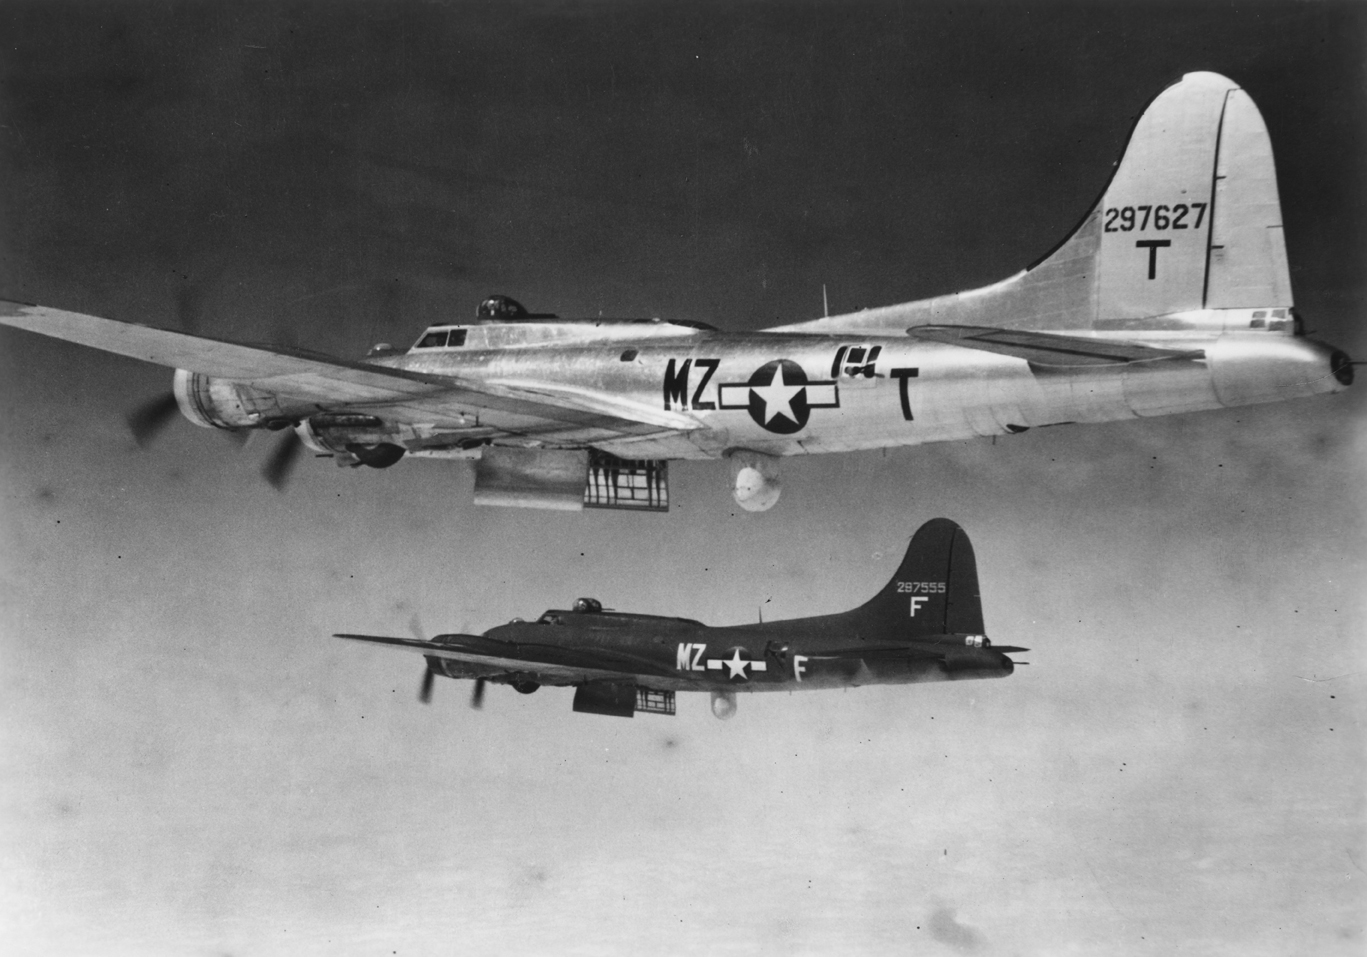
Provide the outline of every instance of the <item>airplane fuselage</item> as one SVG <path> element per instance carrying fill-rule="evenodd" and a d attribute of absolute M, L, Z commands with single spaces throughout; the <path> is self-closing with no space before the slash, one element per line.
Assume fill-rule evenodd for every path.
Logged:
<path fill-rule="evenodd" d="M 493 384 L 540 384 L 612 394 L 643 408 L 687 415 L 697 422 L 694 430 L 594 442 L 598 447 L 624 458 L 716 458 L 738 448 L 776 456 L 892 447 L 1016 433 L 1032 427 L 1079 422 L 1101 422 L 1229 407 L 1338 391 L 1346 385 L 1335 373 L 1335 350 L 1287 331 L 1249 330 L 1251 310 L 1226 310 L 1220 320 L 1241 331 L 1194 330 L 1165 333 L 1094 335 L 1200 354 L 1194 359 L 1050 367 L 1013 356 L 907 337 L 839 336 L 785 333 L 731 333 L 677 329 L 680 333 L 573 343 L 557 338 L 554 344 L 419 350 L 380 361 L 410 371 Z M 435 420 L 409 446 L 431 454 L 481 428 L 474 411 L 461 419 Z M 591 437 L 569 430 L 538 445 L 571 447 Z M 380 432 L 359 438 L 384 441 Z"/>
<path fill-rule="evenodd" d="M 534 621 L 515 619 L 479 635 L 447 634 L 432 640 L 346 633 L 337 637 L 421 653 L 427 662 L 419 700 L 429 701 L 434 676 L 475 679 L 473 703 L 478 708 L 486 682 L 505 684 L 524 694 L 546 685 L 575 686 L 575 711 L 625 716 L 644 710 L 674 714 L 674 694 L 681 691 L 711 692 L 713 713 L 724 719 L 734 713 L 737 692 L 787 691 L 1007 677 L 1016 666 L 1008 654 L 1029 650 L 1014 646 L 994 646 L 985 635 L 974 552 L 966 534 L 952 521 L 934 518 L 918 530 L 893 576 L 874 597 L 848 612 L 716 628 L 691 619 L 605 611 L 596 599 L 581 598 L 568 610 L 549 610 Z"/>
<path fill-rule="evenodd" d="M 495 677 L 515 683 L 521 668 L 525 680 L 550 685 L 582 683 L 587 661 L 598 661 L 604 679 L 628 669 L 641 687 L 665 691 L 780 691 L 1010 676 L 1013 662 L 981 635 L 950 634 L 891 642 L 846 614 L 741 626 L 710 627 L 694 620 L 607 612 L 587 613 L 553 609 L 534 622 L 516 621 L 488 630 L 481 640 L 461 635 L 461 659 L 439 658 L 442 637 L 434 640 L 433 668 L 452 678 Z M 568 670 L 563 682 L 556 677 L 557 657 Z"/>
<path fill-rule="evenodd" d="M 1339 351 L 1285 329 L 1248 328 L 1264 310 L 1242 309 L 1203 314 L 1187 328 L 1166 332 L 1090 334 L 1093 343 L 1125 341 L 1189 355 L 1165 360 L 1052 365 L 1012 355 L 902 336 L 819 335 L 770 332 L 735 334 L 664 324 L 537 324 L 460 327 L 462 346 L 420 349 L 371 361 L 376 365 L 462 381 L 487 391 L 514 390 L 550 396 L 611 395 L 646 421 L 668 415 L 668 426 L 625 437 L 583 425 L 530 433 L 525 446 L 540 448 L 596 447 L 625 459 L 717 458 L 739 449 L 767 455 L 834 453 L 1001 435 L 1067 422 L 1104 422 L 1213 409 L 1340 391 L 1352 377 Z M 253 387 L 195 377 L 202 387 L 220 388 L 209 400 L 232 426 L 269 420 L 309 422 L 302 437 L 320 453 L 341 453 L 352 444 L 390 443 L 427 458 L 466 455 L 485 440 L 519 445 L 516 409 L 495 416 L 453 404 L 422 421 L 398 425 L 395 406 L 347 404 L 339 420 L 329 421 L 325 405 L 299 406 Z"/>
<path fill-rule="evenodd" d="M 1342 351 L 1303 337 L 1295 304 L 1270 137 L 1255 103 L 1234 81 L 1197 70 L 1161 92 L 1143 112 L 1103 194 L 1070 235 L 1029 267 L 987 286 L 735 334 L 681 319 L 568 319 L 530 311 L 506 295 L 486 297 L 470 322 L 450 320 L 431 325 L 407 351 L 384 346 L 358 361 L 161 330 L 34 304 L 0 301 L 0 323 L 175 368 L 172 396 L 155 400 L 129 418 L 140 442 L 176 407 L 196 425 L 233 430 L 290 428 L 262 473 L 279 488 L 302 443 L 341 466 L 387 468 L 406 456 L 477 459 L 472 501 L 480 504 L 554 508 L 627 508 L 668 511 L 668 460 L 730 458 L 733 496 L 741 507 L 760 512 L 778 501 L 780 456 L 896 447 L 1016 433 L 1038 426 L 1103 422 L 1242 406 L 1336 392 L 1352 384 L 1354 363 Z"/>

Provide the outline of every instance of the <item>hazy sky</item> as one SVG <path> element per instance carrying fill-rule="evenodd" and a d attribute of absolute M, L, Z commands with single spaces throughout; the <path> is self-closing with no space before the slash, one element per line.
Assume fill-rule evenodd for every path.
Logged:
<path fill-rule="evenodd" d="M 469 466 L 415 461 L 381 473 L 304 460 L 284 496 L 258 479 L 269 441 L 246 447 L 178 420 L 151 450 L 135 450 L 122 416 L 169 385 L 168 371 L 6 329 L 0 338 L 0 937 L 16 954 L 523 954 L 1360 954 L 1364 943 L 1367 524 L 1365 394 L 882 453 L 785 460 L 783 501 L 763 515 L 733 506 L 725 463 L 676 464 L 668 516 L 474 509 Z M 1243 85 L 1265 114 L 1276 153 L 1296 300 L 1316 336 L 1367 356 L 1367 7 L 1357 4 L 971 6 L 729 5 L 183 5 L 0 4 L 0 295 L 151 324 L 357 355 L 379 339 L 408 344 L 431 319 L 468 316 L 490 291 L 564 314 L 664 315 L 742 330 L 819 315 L 823 282 L 835 311 L 902 301 L 995 281 L 1034 260 L 1073 227 L 1101 191 L 1135 117 L 1164 86 L 1190 70 L 1217 70 Z M 439 681 L 432 707 L 418 705 L 419 660 L 328 638 L 339 629 L 404 635 L 414 614 L 428 632 L 479 629 L 592 594 L 612 607 L 731 623 L 836 611 L 861 603 L 889 577 L 915 527 L 940 514 L 964 525 L 978 552 L 988 632 L 1032 662 L 1005 681 L 743 698 L 732 722 L 714 720 L 703 695 L 681 695 L 676 718 L 572 715 L 569 690 L 490 688 L 483 712 L 468 709 L 469 684 Z"/>

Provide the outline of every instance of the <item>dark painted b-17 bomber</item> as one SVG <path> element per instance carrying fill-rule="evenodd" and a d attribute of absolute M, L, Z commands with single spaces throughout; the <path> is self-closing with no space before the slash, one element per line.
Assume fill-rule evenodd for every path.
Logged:
<path fill-rule="evenodd" d="M 1016 665 L 1008 655 L 1029 649 L 993 645 L 984 633 L 976 561 L 967 534 L 953 521 L 939 517 L 924 524 L 916 533 L 896 574 L 873 598 L 851 611 L 808 618 L 716 627 L 690 619 L 608 611 L 596 600 L 582 597 L 568 610 L 548 610 L 533 622 L 516 618 L 481 635 L 446 634 L 430 640 L 348 634 L 335 636 L 418 651 L 427 659 L 419 699 L 428 702 L 436 676 L 474 679 L 473 707 L 481 707 L 486 682 L 505 684 L 526 695 L 543 686 L 575 686 L 574 711 L 628 717 L 636 712 L 675 713 L 676 691 L 710 692 L 713 714 L 724 719 L 735 713 L 737 692 L 809 690 L 1009 676 Z"/>

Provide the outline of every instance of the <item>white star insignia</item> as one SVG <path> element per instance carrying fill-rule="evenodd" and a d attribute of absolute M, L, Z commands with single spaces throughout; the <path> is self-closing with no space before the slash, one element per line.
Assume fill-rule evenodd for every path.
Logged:
<path fill-rule="evenodd" d="M 784 377 L 784 367 L 781 362 L 775 369 L 771 383 L 767 386 L 751 386 L 751 391 L 760 397 L 765 404 L 764 424 L 766 425 L 780 413 L 795 423 L 799 420 L 791 408 L 791 400 L 807 386 L 804 385 L 788 385 Z"/>
<path fill-rule="evenodd" d="M 710 671 L 720 671 L 727 668 L 731 672 L 729 678 L 733 680 L 739 678 L 748 680 L 750 676 L 746 671 L 748 666 L 750 673 L 765 672 L 769 669 L 765 660 L 751 660 L 740 657 L 743 649 L 738 647 L 733 649 L 733 656 L 729 659 L 710 658 L 706 660 L 706 669 Z"/>
<path fill-rule="evenodd" d="M 729 679 L 742 678 L 748 678 L 745 669 L 751 662 L 740 657 L 740 649 L 736 648 L 731 659 L 723 659 L 723 663 L 730 671 Z"/>

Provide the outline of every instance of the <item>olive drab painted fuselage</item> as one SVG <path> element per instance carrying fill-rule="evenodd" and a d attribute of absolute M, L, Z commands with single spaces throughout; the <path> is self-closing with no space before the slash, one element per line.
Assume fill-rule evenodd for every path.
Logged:
<path fill-rule="evenodd" d="M 596 660 L 603 666 L 595 676 L 605 681 L 627 664 L 636 669 L 634 682 L 643 687 L 664 691 L 787 691 L 1007 676 L 1014 670 L 1012 660 L 975 634 L 946 634 L 894 643 L 874 632 L 864 634 L 843 615 L 745 626 L 711 627 L 686 619 L 568 609 L 547 611 L 537 622 L 512 622 L 487 631 L 482 646 L 465 639 L 465 651 L 484 650 L 483 661 L 443 658 L 436 667 L 449 678 L 474 678 L 523 673 L 540 684 L 560 683 L 546 674 L 555 660 L 594 672 L 583 663 Z"/>
<path fill-rule="evenodd" d="M 580 598 L 572 609 L 548 611 L 535 621 L 514 620 L 477 635 L 445 635 L 429 640 L 343 633 L 337 637 L 421 653 L 427 662 L 420 699 L 429 700 L 433 676 L 475 679 L 475 704 L 482 700 L 484 682 L 506 684 L 526 694 L 544 685 L 576 687 L 573 710 L 628 717 L 639 711 L 673 713 L 676 692 L 710 691 L 718 718 L 732 715 L 737 692 L 789 691 L 1007 677 L 1017 664 L 1007 655 L 1027 649 L 993 645 L 984 632 L 975 556 L 967 535 L 953 522 L 944 518 L 928 521 L 917 531 L 892 579 L 871 599 L 850 611 L 808 618 L 712 628 L 696 620 L 605 611 L 597 600 Z"/>

